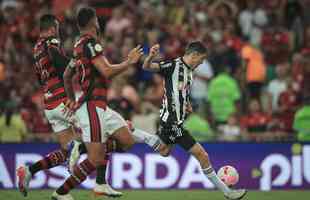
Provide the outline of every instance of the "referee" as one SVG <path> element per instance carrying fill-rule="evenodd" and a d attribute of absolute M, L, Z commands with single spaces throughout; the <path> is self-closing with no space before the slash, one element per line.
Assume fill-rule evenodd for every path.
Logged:
<path fill-rule="evenodd" d="M 203 61 L 207 56 L 207 49 L 200 41 L 189 43 L 185 50 L 185 54 L 181 57 L 172 60 L 159 62 L 153 62 L 154 58 L 158 55 L 160 46 L 157 44 L 151 47 L 150 52 L 144 61 L 143 65 L 143 69 L 154 72 L 158 72 L 164 77 L 164 87 L 165 93 L 160 114 L 160 126 L 157 134 L 158 134 L 161 139 L 167 146 L 167 148 L 171 148 L 172 145 L 177 144 L 190 153 L 199 161 L 203 171 L 207 177 L 216 187 L 222 191 L 227 199 L 240 199 L 246 194 L 246 190 L 243 189 L 239 190 L 232 190 L 223 183 L 217 175 L 211 165 L 208 154 L 202 146 L 198 143 L 194 139 L 187 130 L 183 128 L 183 124 L 186 117 L 192 110 L 189 96 L 190 94 L 190 90 L 193 78 L 193 72 Z"/>

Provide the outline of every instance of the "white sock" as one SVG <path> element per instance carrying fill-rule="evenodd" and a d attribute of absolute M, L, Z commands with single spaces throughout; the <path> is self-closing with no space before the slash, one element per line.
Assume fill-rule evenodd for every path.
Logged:
<path fill-rule="evenodd" d="M 158 148 L 161 142 L 158 136 L 154 134 L 151 134 L 147 132 L 140 129 L 135 128 L 132 132 L 132 135 L 135 141 L 136 142 L 141 143 L 145 143 L 149 146 L 154 150 L 157 151 Z"/>
<path fill-rule="evenodd" d="M 211 166 L 205 169 L 203 169 L 204 174 L 205 174 L 210 181 L 220 190 L 225 193 L 227 193 L 231 192 L 231 190 L 217 175 L 212 167 Z"/>

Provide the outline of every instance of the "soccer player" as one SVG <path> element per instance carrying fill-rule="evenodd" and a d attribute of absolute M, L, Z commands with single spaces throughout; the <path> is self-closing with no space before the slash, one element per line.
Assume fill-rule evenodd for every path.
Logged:
<path fill-rule="evenodd" d="M 94 9 L 85 7 L 79 10 L 77 17 L 77 21 L 80 32 L 80 36 L 74 46 L 74 59 L 77 64 L 68 66 L 64 74 L 64 81 L 69 100 L 67 105 L 69 111 L 66 115 L 71 115 L 71 111 L 75 111 L 75 116 L 82 131 L 82 141 L 86 144 L 88 157 L 81 163 L 73 167 L 72 174 L 61 187 L 60 187 L 53 193 L 52 198 L 56 200 L 70 200 L 74 198 L 68 192 L 85 180 L 88 175 L 94 171 L 95 167 L 104 162 L 105 150 L 105 144 L 108 138 L 113 138 L 125 150 L 131 147 L 137 141 L 146 143 L 155 149 L 160 146 L 160 141 L 158 137 L 154 135 L 149 135 L 144 132 L 136 130 L 132 132 L 128 127 L 127 122 L 116 112 L 108 107 L 106 98 L 109 80 L 127 69 L 138 61 L 142 55 L 142 49 L 138 46 L 130 52 L 126 60 L 119 64 L 111 64 L 106 58 L 103 53 L 103 48 L 97 36 L 99 28 L 98 20 Z M 72 86 L 72 78 L 75 73 L 78 73 L 83 92 L 83 94 L 76 103 L 74 92 Z M 102 189 L 100 185 L 96 185 L 94 189 L 95 193 L 100 193 Z"/>
<path fill-rule="evenodd" d="M 59 23 L 55 16 L 47 14 L 40 17 L 40 36 L 33 50 L 35 63 L 35 71 L 40 84 L 44 90 L 44 96 L 45 114 L 54 131 L 61 146 L 59 150 L 50 153 L 43 159 L 29 166 L 22 166 L 17 169 L 18 186 L 21 193 L 26 196 L 28 191 L 29 183 L 32 177 L 39 171 L 51 168 L 62 164 L 67 160 L 69 152 L 68 147 L 68 143 L 75 139 L 75 135 L 72 129 L 72 123 L 65 118 L 62 111 L 65 107 L 66 102 L 68 99 L 64 89 L 63 74 L 67 65 L 69 64 L 69 58 L 64 53 L 59 38 Z M 104 163 L 97 168 L 97 175 L 96 182 L 102 186 L 104 193 L 109 196 L 120 196 L 121 194 L 110 187 L 105 181 L 105 171 L 107 160 L 107 158 Z"/>
<path fill-rule="evenodd" d="M 303 82 L 302 93 L 301 95 L 303 104 L 301 108 L 296 112 L 294 120 L 293 127 L 298 133 L 297 137 L 299 141 L 301 141 L 305 142 L 310 141 L 310 90 L 310 59 L 307 54 L 303 59 L 304 59 L 303 73 L 304 77 Z"/>
<path fill-rule="evenodd" d="M 212 167 L 207 153 L 203 147 L 198 143 L 195 140 L 183 126 L 184 121 L 186 117 L 192 110 L 190 99 L 190 90 L 193 78 L 192 74 L 196 67 L 203 62 L 203 61 L 207 56 L 207 48 L 200 42 L 192 42 L 187 47 L 183 56 L 170 61 L 153 62 L 159 51 L 159 46 L 158 44 L 151 47 L 150 52 L 144 61 L 143 65 L 143 69 L 155 72 L 159 72 L 164 78 L 165 93 L 162 106 L 160 113 L 160 126 L 157 134 L 166 145 L 171 147 L 171 145 L 177 144 L 194 156 L 199 161 L 204 173 L 211 182 L 219 189 L 223 192 L 225 197 L 229 199 L 241 199 L 246 194 L 246 190 L 233 190 L 226 186 L 220 179 Z"/>

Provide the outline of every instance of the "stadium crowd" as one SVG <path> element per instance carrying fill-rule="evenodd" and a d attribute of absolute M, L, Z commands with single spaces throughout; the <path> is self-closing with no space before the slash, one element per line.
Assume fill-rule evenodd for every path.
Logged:
<path fill-rule="evenodd" d="M 209 57 L 195 72 L 195 78 L 191 95 L 195 112 L 189 115 L 185 125 L 198 140 L 231 141 L 291 141 L 297 139 L 292 125 L 296 110 L 301 106 L 301 91 L 304 86 L 303 67 L 309 65 L 310 43 L 310 12 L 310 0 L 187 0 L 123 0 L 79 0 L 0 0 L 1 9 L 0 16 L 0 142 L 43 141 L 48 142 L 52 140 L 50 127 L 45 118 L 42 107 L 42 95 L 33 70 L 32 47 L 38 36 L 37 20 L 43 13 L 52 12 L 61 20 L 61 38 L 67 54 L 71 55 L 74 41 L 78 35 L 75 19 L 76 11 L 84 5 L 90 5 L 96 8 L 101 28 L 102 42 L 105 48 L 105 53 L 111 62 L 119 63 L 134 46 L 141 44 L 146 55 L 151 45 L 159 43 L 161 55 L 157 60 L 174 58 L 182 55 L 184 48 L 189 41 L 198 40 L 203 41 L 208 47 Z M 161 76 L 143 71 L 140 64 L 133 67 L 112 81 L 108 97 L 110 106 L 118 110 L 136 126 L 155 133 L 162 97 L 164 93 Z M 79 85 L 76 83 L 76 91 L 79 92 Z"/>

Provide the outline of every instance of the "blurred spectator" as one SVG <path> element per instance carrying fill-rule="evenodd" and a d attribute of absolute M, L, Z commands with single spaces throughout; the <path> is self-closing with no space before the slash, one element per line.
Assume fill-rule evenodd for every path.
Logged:
<path fill-rule="evenodd" d="M 255 34 L 260 31 L 258 27 L 267 24 L 267 20 L 268 20 L 265 12 L 263 9 L 258 7 L 257 4 L 256 0 L 247 0 L 246 2 L 247 6 L 245 10 L 241 11 L 240 15 L 239 16 L 239 25 L 240 25 L 243 36 L 247 38 L 251 41 L 254 41 L 259 40 L 255 38 Z"/>
<path fill-rule="evenodd" d="M 106 36 L 109 36 L 114 37 L 118 36 L 128 29 L 131 25 L 131 22 L 129 18 L 127 17 L 126 16 L 126 12 L 124 8 L 122 7 L 118 7 L 113 10 L 112 18 L 111 16 L 110 20 L 107 22 L 106 31 Z"/>
<path fill-rule="evenodd" d="M 300 100 L 295 90 L 294 92 L 293 86 L 293 82 L 290 80 L 288 83 L 287 89 L 284 91 L 280 93 L 279 100 L 279 110 L 278 112 L 281 125 L 279 126 L 281 127 L 283 131 L 292 133 L 293 131 L 292 127 L 293 123 L 294 116 L 297 109 L 300 103 Z"/>
<path fill-rule="evenodd" d="M 283 64 L 278 64 L 276 67 L 276 78 L 269 83 L 267 89 L 268 92 L 270 96 L 272 104 L 272 111 L 274 112 L 278 112 L 279 104 L 278 106 L 279 100 L 279 98 L 280 94 L 286 90 L 288 85 L 287 83 L 288 81 L 288 73 L 289 63 L 281 63 Z"/>
<path fill-rule="evenodd" d="M 290 50 L 293 48 L 290 41 L 292 39 L 289 32 L 284 28 L 278 24 L 280 22 L 271 22 L 270 26 L 266 27 L 262 37 L 261 45 L 263 50 L 265 53 L 265 60 L 266 64 L 273 66 L 281 63 L 286 62 L 290 54 Z"/>
<path fill-rule="evenodd" d="M 230 76 L 228 72 L 223 69 L 224 70 L 213 79 L 210 82 L 207 95 L 208 100 L 210 104 L 211 114 L 212 112 L 215 122 L 216 125 L 226 123 L 228 119 L 231 114 L 236 112 L 236 104 L 238 99 L 239 101 L 241 93 L 240 92 L 238 84 L 234 78 Z"/>
<path fill-rule="evenodd" d="M 21 142 L 26 141 L 27 136 L 27 130 L 23 120 L 22 119 L 20 113 L 15 112 L 14 108 L 7 108 L 4 112 L 0 114 L 0 143 L 11 142 Z"/>
<path fill-rule="evenodd" d="M 272 119 L 271 115 L 270 115 L 266 113 L 262 112 L 261 107 L 259 100 L 255 99 L 252 99 L 249 103 L 248 109 L 248 113 L 244 116 L 241 119 L 241 125 L 243 130 L 242 133 L 244 137 L 250 140 L 259 141 L 269 140 L 269 139 L 272 135 L 268 132 L 271 125 Z"/>
<path fill-rule="evenodd" d="M 229 118 L 227 122 L 227 124 L 221 125 L 218 128 L 220 134 L 218 138 L 221 141 L 236 141 L 240 140 L 241 136 L 241 130 L 240 126 L 238 122 L 238 118 L 234 115 L 232 114 Z"/>
<path fill-rule="evenodd" d="M 247 87 L 246 88 L 249 94 L 250 98 L 259 98 L 261 94 L 261 90 L 263 86 L 266 76 L 266 66 L 264 60 L 264 56 L 260 50 L 254 47 L 249 44 L 245 44 L 242 49 L 241 51 L 241 55 L 243 62 L 243 66 L 244 70 L 243 74 L 245 74 L 245 80 L 243 80 L 243 84 L 245 83 Z"/>
<path fill-rule="evenodd" d="M 208 121 L 201 116 L 197 113 L 193 113 L 189 115 L 189 116 L 186 120 L 184 124 L 184 125 L 188 131 L 192 134 L 195 139 L 199 141 L 204 141 L 209 140 L 213 138 L 213 134 L 209 125 Z"/>
<path fill-rule="evenodd" d="M 193 106 L 198 108 L 197 111 L 203 115 L 201 116 L 205 116 L 207 114 L 206 111 L 206 106 L 208 90 L 207 91 L 208 86 L 208 82 L 213 76 L 213 71 L 212 67 L 208 61 L 209 60 L 204 60 L 202 64 L 197 67 L 194 72 L 194 76 L 193 83 L 191 90 L 191 92 L 192 102 Z"/>
<path fill-rule="evenodd" d="M 304 61 L 304 67 L 303 71 L 304 77 L 303 83 L 304 82 L 302 89 L 302 96 L 303 104 L 301 108 L 296 113 L 293 126 L 296 131 L 298 131 L 298 140 L 303 141 L 310 141 L 310 122 L 309 124 L 310 118 L 310 83 L 309 85 L 310 79 L 310 60 L 307 56 Z"/>
<path fill-rule="evenodd" d="M 286 3 L 285 8 L 283 9 L 285 9 L 284 13 L 285 17 L 284 21 L 286 22 L 286 27 L 292 31 L 294 39 L 295 45 L 297 48 L 301 47 L 303 42 L 304 22 L 304 10 L 302 5 L 300 1 L 296 0 L 288 0 Z"/>
<path fill-rule="evenodd" d="M 150 133 L 154 133 L 155 134 L 158 129 L 157 128 L 159 117 L 159 111 L 156 107 L 149 103 L 144 103 L 142 107 L 141 105 L 141 111 L 139 114 L 135 114 L 132 119 L 132 123 L 134 126 L 135 127 L 146 131 Z"/>
<path fill-rule="evenodd" d="M 0 81 L 4 81 L 5 79 L 5 66 L 3 62 L 2 63 L 0 59 Z"/>
<path fill-rule="evenodd" d="M 149 102 L 153 104 L 154 106 L 159 107 L 160 107 L 162 103 L 162 99 L 164 95 L 164 91 L 163 78 L 158 74 L 154 74 L 153 76 L 153 80 L 151 85 L 146 89 L 145 94 L 143 97 L 144 98 L 144 102 Z"/>
<path fill-rule="evenodd" d="M 132 104 L 126 98 L 122 97 L 117 97 L 119 98 L 114 98 L 109 101 L 108 104 L 110 108 L 121 114 L 122 117 L 127 120 L 131 120 L 132 116 L 133 116 L 133 112 L 134 110 Z"/>

